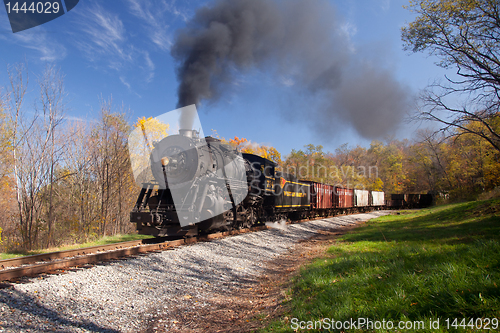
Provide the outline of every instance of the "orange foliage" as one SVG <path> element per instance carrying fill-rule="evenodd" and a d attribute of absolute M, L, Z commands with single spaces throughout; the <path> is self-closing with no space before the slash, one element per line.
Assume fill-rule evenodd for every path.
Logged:
<path fill-rule="evenodd" d="M 280 165 L 282 163 L 281 159 L 281 155 L 276 148 L 269 146 L 262 145 L 248 141 L 246 138 L 239 138 L 235 135 L 234 139 L 229 139 L 228 143 L 239 150 L 244 153 L 254 154 L 270 160 Z"/>

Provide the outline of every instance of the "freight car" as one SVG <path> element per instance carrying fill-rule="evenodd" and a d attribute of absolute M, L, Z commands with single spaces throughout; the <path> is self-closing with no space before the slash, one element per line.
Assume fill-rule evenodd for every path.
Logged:
<path fill-rule="evenodd" d="M 157 236 L 188 236 L 220 230 L 239 229 L 248 227 L 258 222 L 277 221 L 329 216 L 385 208 L 385 199 L 384 192 L 353 189 L 311 181 L 299 180 L 293 175 L 279 171 L 278 165 L 272 161 L 253 154 L 240 154 L 233 148 L 212 137 L 199 138 L 196 131 L 181 130 L 179 135 L 170 135 L 155 145 L 150 157 L 151 168 L 154 180 L 144 183 L 136 203 L 131 213 L 131 222 L 136 224 L 139 233 Z M 390 203 L 414 202 L 414 197 L 391 197 Z"/>
<path fill-rule="evenodd" d="M 391 194 L 390 199 L 386 203 L 386 207 L 393 209 L 404 209 L 423 208 L 431 206 L 433 203 L 434 199 L 432 194 Z"/>
<path fill-rule="evenodd" d="M 381 209 L 379 208 L 385 206 L 385 193 L 381 191 L 370 191 L 369 202 L 370 207 L 372 207 L 376 209 Z"/>
<path fill-rule="evenodd" d="M 310 185 L 311 190 L 310 213 L 308 216 L 313 217 L 332 216 L 338 214 L 347 214 L 355 212 L 360 212 L 378 209 L 385 207 L 384 192 L 353 189 L 345 188 L 312 181 L 301 181 Z"/>

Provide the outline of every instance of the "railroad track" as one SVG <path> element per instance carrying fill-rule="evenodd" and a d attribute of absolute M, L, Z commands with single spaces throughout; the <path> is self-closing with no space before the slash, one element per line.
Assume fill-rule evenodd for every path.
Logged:
<path fill-rule="evenodd" d="M 260 225 L 249 228 L 216 233 L 188 238 L 155 243 L 151 244 L 146 244 L 144 240 L 130 241 L 64 251 L 55 252 L 10 259 L 0 260 L 0 281 L 10 281 L 25 277 L 34 276 L 45 273 L 56 273 L 59 271 L 73 267 L 79 267 L 105 261 L 152 252 L 168 250 L 178 246 L 190 244 L 202 241 L 208 241 L 228 236 L 268 229 L 267 225 Z M 291 223 L 298 223 L 331 217 L 332 216 L 324 217 L 318 217 L 298 220 Z M 350 214 L 338 214 L 337 216 Z"/>
<path fill-rule="evenodd" d="M 123 242 L 99 246 L 89 247 L 72 250 L 62 251 L 10 259 L 0 260 L 0 281 L 11 281 L 23 277 L 34 276 L 45 273 L 52 273 L 72 267 L 79 267 L 104 261 L 116 259 L 151 252 L 167 250 L 178 246 L 190 244 L 202 241 L 208 241 L 228 236 L 268 229 L 268 226 L 256 226 L 246 229 L 229 231 L 183 239 L 174 240 L 150 244 L 146 244 L 143 240 Z"/>

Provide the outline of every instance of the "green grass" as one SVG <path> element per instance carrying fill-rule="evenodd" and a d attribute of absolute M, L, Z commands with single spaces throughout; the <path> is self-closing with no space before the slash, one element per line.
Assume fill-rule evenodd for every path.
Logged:
<path fill-rule="evenodd" d="M 0 260 L 19 257 L 52 252 L 68 250 L 101 245 L 111 244 L 113 243 L 130 241 L 144 239 L 154 238 L 153 236 L 134 234 L 126 234 L 122 235 L 118 235 L 110 236 L 103 237 L 97 240 L 80 244 L 76 244 L 53 248 L 40 250 L 30 251 L 26 253 L 0 253 Z"/>
<path fill-rule="evenodd" d="M 392 320 L 397 326 L 398 321 L 424 321 L 426 329 L 418 331 L 437 332 L 457 331 L 453 329 L 446 329 L 444 320 L 456 318 L 500 318 L 500 199 L 449 205 L 414 211 L 403 211 L 398 215 L 385 216 L 371 221 L 353 232 L 339 238 L 334 246 L 330 247 L 325 255 L 303 268 L 294 280 L 285 305 L 287 311 L 283 316 L 261 331 L 291 332 L 292 317 L 301 321 L 315 321 L 326 318 L 344 321 L 352 319 L 369 318 L 373 321 Z M 440 329 L 429 329 L 429 320 L 440 320 Z M 402 331 L 380 329 L 376 332 L 391 332 Z M 469 326 L 458 331 L 471 331 Z M 348 331 L 364 331 L 360 329 Z"/>

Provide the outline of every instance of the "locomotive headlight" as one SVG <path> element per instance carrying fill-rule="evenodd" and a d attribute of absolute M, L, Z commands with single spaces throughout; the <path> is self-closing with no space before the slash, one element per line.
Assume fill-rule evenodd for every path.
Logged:
<path fill-rule="evenodd" d="M 166 167 L 166 166 L 170 165 L 171 168 L 173 168 L 177 167 L 178 161 L 180 159 L 177 159 L 173 157 L 163 157 L 161 160 L 161 162 L 162 166 Z"/>

